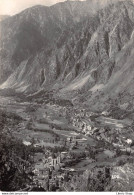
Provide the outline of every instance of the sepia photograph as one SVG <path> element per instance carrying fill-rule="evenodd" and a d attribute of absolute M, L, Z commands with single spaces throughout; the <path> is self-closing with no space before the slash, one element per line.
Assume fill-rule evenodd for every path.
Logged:
<path fill-rule="evenodd" d="M 124 195 L 128 192 L 132 195 L 134 191 L 134 0 L 0 0 L 0 192 L 4 194 L 13 192 L 28 192 L 26 193 L 36 192 L 35 194 L 43 192 L 99 192 L 124 192 Z"/>

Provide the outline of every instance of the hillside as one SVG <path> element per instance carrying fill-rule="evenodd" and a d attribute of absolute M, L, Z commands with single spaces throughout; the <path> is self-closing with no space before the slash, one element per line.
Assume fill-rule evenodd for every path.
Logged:
<path fill-rule="evenodd" d="M 6 19 L 11 16 L 8 15 L 0 15 L 0 23 L 3 19 L 4 20 Z"/>
<path fill-rule="evenodd" d="M 18 92 L 22 92 L 29 95 L 42 90 L 46 91 L 51 90 L 55 90 L 54 98 L 70 99 L 74 104 L 81 103 L 86 107 L 89 106 L 95 110 L 104 110 L 109 108 L 113 104 L 117 105 L 121 108 L 125 109 L 130 107 L 133 108 L 133 95 L 134 90 L 133 85 L 133 46 L 134 38 L 133 34 L 134 26 L 134 13 L 133 15 L 134 4 L 130 1 L 103 1 L 103 4 L 98 1 L 88 0 L 84 2 L 66 2 L 57 4 L 50 7 L 40 6 L 36 6 L 28 9 L 20 13 L 1 22 L 1 46 L 0 57 L 1 55 L 0 75 L 1 89 L 10 88 L 14 89 Z"/>

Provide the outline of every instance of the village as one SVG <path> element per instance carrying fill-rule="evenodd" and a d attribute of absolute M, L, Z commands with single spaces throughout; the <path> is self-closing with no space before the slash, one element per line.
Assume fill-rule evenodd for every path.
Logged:
<path fill-rule="evenodd" d="M 79 191 L 80 182 L 84 188 L 83 178 L 87 178 L 86 182 L 88 181 L 88 177 L 96 174 L 100 171 L 104 174 L 106 169 L 110 170 L 110 174 L 114 179 L 113 172 L 113 168 L 129 162 L 134 162 L 134 157 L 130 154 L 134 154 L 134 140 L 132 127 L 127 127 L 127 133 L 126 131 L 126 127 L 122 121 L 115 120 L 109 117 L 107 112 L 100 114 L 93 113 L 84 109 L 74 109 L 52 104 L 48 104 L 41 107 L 37 104 L 35 109 L 32 108 L 24 110 L 25 114 L 19 110 L 19 116 L 25 116 L 29 119 L 18 124 L 13 133 L 19 139 L 23 140 L 23 144 L 27 146 L 32 145 L 35 149 L 32 159 L 33 159 L 32 174 L 32 181 L 31 185 L 45 190 L 46 191 Z M 16 112 L 16 107 L 13 111 Z"/>
<path fill-rule="evenodd" d="M 40 108 L 34 112 L 34 116 L 32 111 L 33 118 L 28 121 L 27 125 L 27 131 L 24 126 L 23 133 L 21 125 L 20 138 L 25 131 L 25 139 L 23 143 L 26 145 L 29 145 L 33 142 L 34 147 L 40 150 L 40 152 L 36 152 L 34 156 L 33 173 L 33 181 L 35 186 L 42 188 L 47 191 L 69 191 L 76 190 L 76 185 L 74 182 L 76 176 L 77 180 L 81 180 L 85 175 L 86 171 L 96 171 L 101 167 L 102 171 L 107 168 L 111 170 L 112 175 L 112 167 L 113 167 L 119 164 L 123 161 L 124 163 L 129 160 L 133 162 L 133 159 L 130 154 L 134 153 L 132 134 L 133 136 L 133 132 L 130 127 L 126 135 L 125 127 L 118 124 L 117 125 L 110 121 L 111 122 L 110 126 L 104 123 L 100 124 L 100 122 L 110 120 L 107 115 L 108 113 L 106 112 L 101 115 L 104 118 L 100 118 L 100 115 L 89 112 L 83 109 L 71 109 L 66 107 L 62 107 L 57 105 L 51 104 L 44 108 Z M 33 136 L 31 138 L 31 130 Z M 20 134 L 17 132 L 17 136 Z"/>
<path fill-rule="evenodd" d="M 49 151 L 48 149 L 45 153 L 46 157 L 45 155 L 42 159 L 42 154 L 36 156 L 36 160 L 34 172 L 34 178 L 35 184 L 43 188 L 48 191 L 67 191 L 76 190 L 76 185 L 71 183 L 77 176 L 77 180 L 81 179 L 85 174 L 87 170 L 92 172 L 93 170 L 96 171 L 96 167 L 102 167 L 102 172 L 106 169 L 110 169 L 110 172 L 114 166 L 118 164 L 127 157 L 127 161 L 130 157 L 129 155 L 134 152 L 133 147 L 133 141 L 129 137 L 125 136 L 125 132 L 120 128 L 116 128 L 108 129 L 105 127 L 98 128 L 96 124 L 90 118 L 91 114 L 86 114 L 86 118 L 83 110 L 71 118 L 72 125 L 77 129 L 77 133 L 70 136 L 65 137 L 63 142 L 65 147 L 64 151 L 55 153 Z M 93 139 L 94 144 L 92 144 L 87 140 Z M 124 137 L 119 135 L 124 132 Z M 133 163 L 133 158 L 130 159 Z M 132 132 L 131 128 L 129 132 Z"/>
<path fill-rule="evenodd" d="M 134 146 L 133 134 L 133 130 L 131 127 L 127 127 L 127 131 L 126 133 L 126 129 L 123 125 L 111 126 L 111 127 L 106 124 L 107 125 L 101 125 L 100 122 L 98 126 L 98 120 L 91 120 L 90 117 L 94 113 L 87 113 L 83 111 L 85 110 L 80 110 L 82 111 L 74 115 L 74 117 L 72 117 L 72 122 L 73 126 L 78 128 L 78 131 L 88 136 L 101 141 L 102 140 L 111 144 L 116 148 L 116 147 L 121 149 L 123 151 L 129 151 L 133 153 L 134 153 L 134 149 L 133 144 Z M 107 116 L 108 113 L 107 112 L 103 112 L 102 115 Z"/>

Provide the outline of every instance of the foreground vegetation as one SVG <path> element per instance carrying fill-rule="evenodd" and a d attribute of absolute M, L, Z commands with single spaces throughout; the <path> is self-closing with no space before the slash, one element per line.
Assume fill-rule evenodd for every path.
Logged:
<path fill-rule="evenodd" d="M 12 117 L 12 121 L 16 122 L 15 121 L 14 115 L 10 115 L 10 119 L 6 114 L 5 112 L 1 111 L 0 112 L 0 190 L 5 191 L 14 191 L 26 188 L 30 183 L 32 180 L 32 174 L 31 170 L 32 166 L 33 146 L 26 146 L 19 140 L 12 136 L 10 132 L 9 127 L 10 125 L 10 130 L 14 126 L 10 124 L 10 120 Z"/>

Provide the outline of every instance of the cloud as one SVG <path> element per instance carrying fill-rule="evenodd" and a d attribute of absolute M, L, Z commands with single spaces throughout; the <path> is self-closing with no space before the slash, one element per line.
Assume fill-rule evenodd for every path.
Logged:
<path fill-rule="evenodd" d="M 63 1 L 65 0 L 0 0 L 0 15 L 13 15 L 20 12 L 21 11 L 29 7 L 36 5 L 41 5 L 39 4 L 49 6 L 56 3 Z"/>

